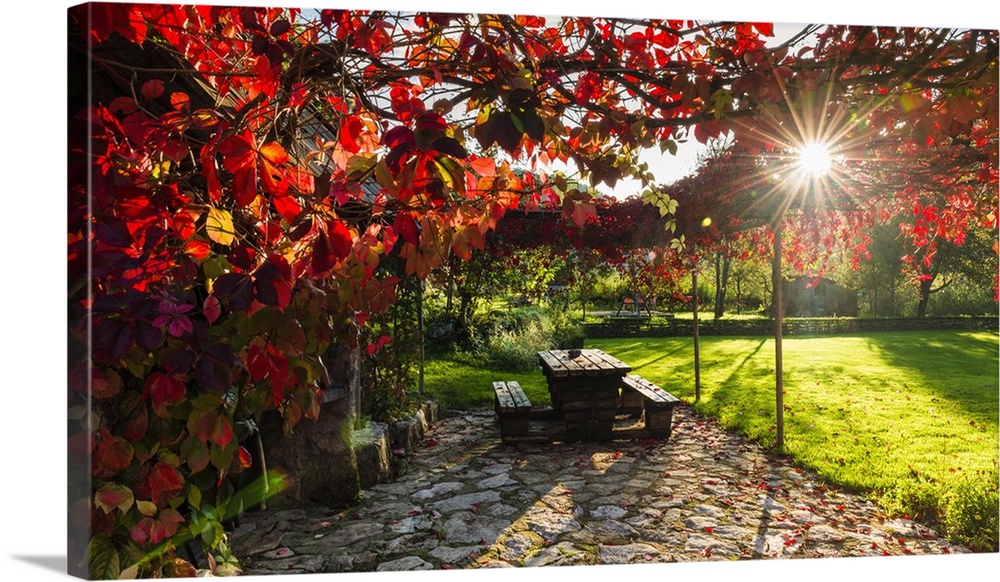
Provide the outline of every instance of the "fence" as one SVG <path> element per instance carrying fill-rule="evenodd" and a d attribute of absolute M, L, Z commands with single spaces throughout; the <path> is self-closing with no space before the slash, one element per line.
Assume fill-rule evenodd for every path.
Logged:
<path fill-rule="evenodd" d="M 938 330 L 948 329 L 997 331 L 1000 320 L 995 316 L 972 317 L 877 318 L 784 318 L 782 327 L 783 335 L 805 335 L 846 334 L 862 332 Z M 693 320 L 683 319 L 652 320 L 640 317 L 608 317 L 596 322 L 583 323 L 586 336 L 592 338 L 692 336 L 693 332 Z M 774 335 L 774 321 L 769 319 L 714 320 L 699 320 L 699 335 L 760 336 Z"/>

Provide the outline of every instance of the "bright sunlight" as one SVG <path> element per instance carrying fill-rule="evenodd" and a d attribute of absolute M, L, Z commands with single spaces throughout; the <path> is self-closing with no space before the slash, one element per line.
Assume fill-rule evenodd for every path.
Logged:
<path fill-rule="evenodd" d="M 825 144 L 817 142 L 806 143 L 799 151 L 798 156 L 798 164 L 803 171 L 815 177 L 821 177 L 826 175 L 831 166 L 831 157 L 829 147 Z"/>

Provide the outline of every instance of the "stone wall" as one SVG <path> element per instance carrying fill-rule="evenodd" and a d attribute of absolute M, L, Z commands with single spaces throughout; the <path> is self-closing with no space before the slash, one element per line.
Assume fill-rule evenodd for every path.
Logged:
<path fill-rule="evenodd" d="M 336 505 L 355 502 L 360 492 L 357 461 L 353 443 L 353 432 L 355 421 L 355 404 L 359 388 L 359 351 L 350 349 L 344 344 L 335 344 L 323 355 L 331 383 L 323 392 L 323 402 L 318 420 L 303 419 L 286 435 L 280 415 L 272 411 L 263 417 L 260 426 L 268 472 L 280 471 L 286 475 L 287 487 L 267 499 L 268 506 L 287 507 L 313 503 Z"/>

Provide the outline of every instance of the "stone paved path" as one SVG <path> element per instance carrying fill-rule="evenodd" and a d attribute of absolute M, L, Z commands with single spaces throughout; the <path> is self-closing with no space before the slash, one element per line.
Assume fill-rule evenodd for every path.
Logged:
<path fill-rule="evenodd" d="M 712 422 L 696 417 L 686 405 L 676 408 L 674 432 L 669 440 L 506 446 L 500 443 L 493 412 L 462 413 L 439 420 L 410 460 L 406 473 L 395 483 L 378 485 L 364 492 L 363 504 L 342 512 L 320 507 L 246 514 L 230 541 L 247 574 L 392 571 L 461 568 L 635 563 L 741 559 L 965 553 L 932 530 L 909 520 L 883 518 L 876 506 L 859 497 L 825 487 L 815 475 L 768 456 L 760 447 L 727 433 Z"/>

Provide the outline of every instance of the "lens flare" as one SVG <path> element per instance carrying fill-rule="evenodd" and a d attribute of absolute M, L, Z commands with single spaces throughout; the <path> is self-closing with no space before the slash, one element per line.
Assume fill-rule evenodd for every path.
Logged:
<path fill-rule="evenodd" d="M 813 176 L 817 177 L 826 175 L 831 166 L 831 156 L 829 147 L 825 144 L 814 142 L 805 145 L 798 151 L 798 163 L 802 170 Z"/>

